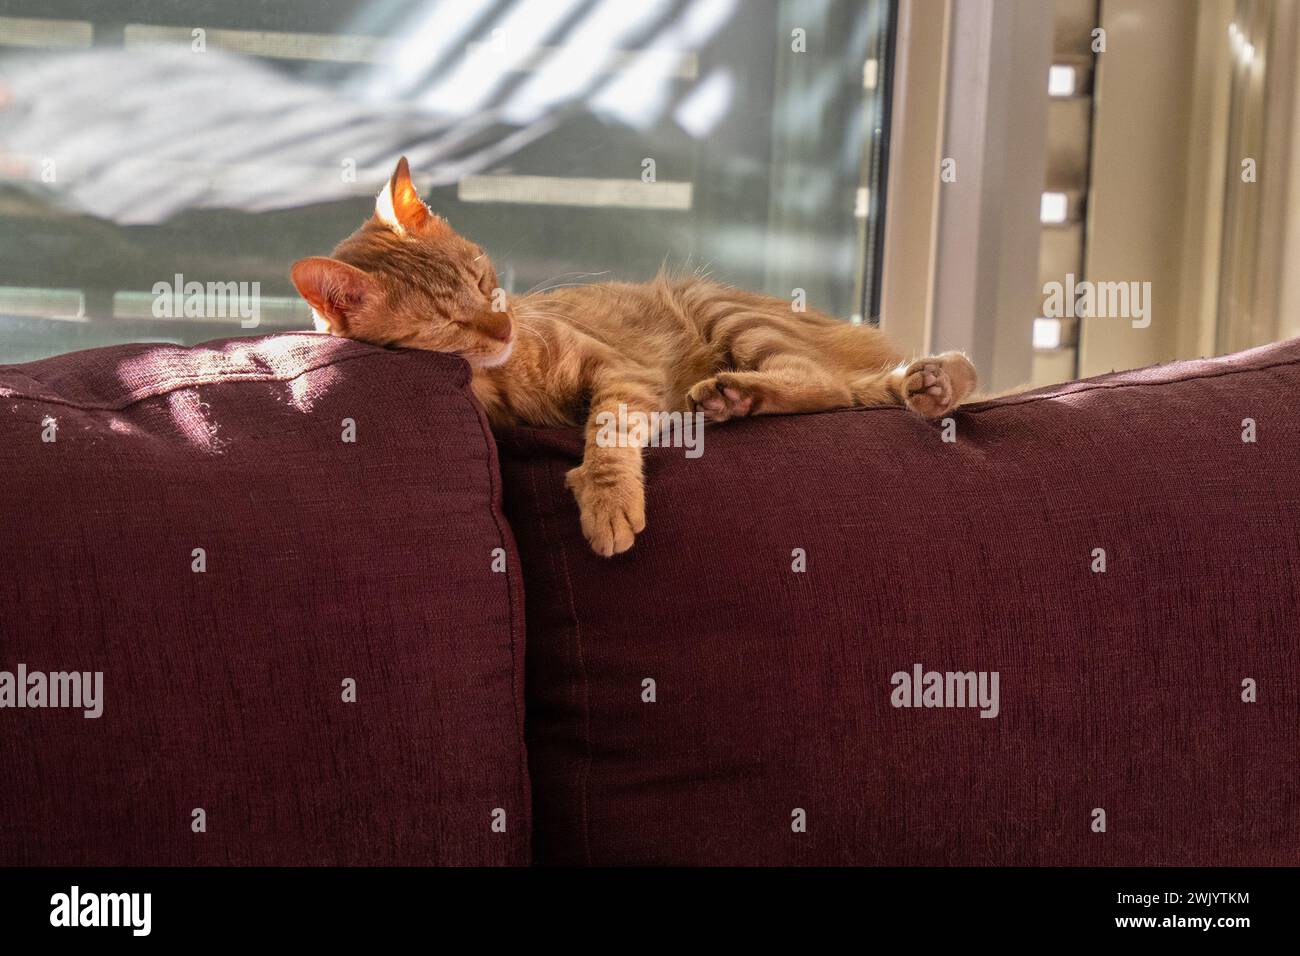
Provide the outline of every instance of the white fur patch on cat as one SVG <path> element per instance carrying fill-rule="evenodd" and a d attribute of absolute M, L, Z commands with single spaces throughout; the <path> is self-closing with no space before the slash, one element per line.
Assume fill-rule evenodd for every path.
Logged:
<path fill-rule="evenodd" d="M 376 197 L 375 215 L 383 223 L 400 236 L 405 236 L 405 229 L 398 220 L 393 199 L 391 181 L 386 183 Z"/>

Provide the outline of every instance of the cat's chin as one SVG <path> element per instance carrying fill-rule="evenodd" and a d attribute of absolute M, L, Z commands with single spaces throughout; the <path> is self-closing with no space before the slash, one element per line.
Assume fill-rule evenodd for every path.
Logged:
<path fill-rule="evenodd" d="M 470 364 L 478 368 L 489 369 L 498 367 L 504 364 L 510 357 L 513 351 L 514 343 L 512 339 L 499 354 L 489 357 L 466 357 Z"/>

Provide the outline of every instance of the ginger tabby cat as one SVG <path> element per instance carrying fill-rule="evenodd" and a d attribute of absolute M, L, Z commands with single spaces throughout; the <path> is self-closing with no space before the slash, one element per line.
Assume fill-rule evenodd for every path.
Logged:
<path fill-rule="evenodd" d="M 977 376 L 967 357 L 954 351 L 907 363 L 878 329 L 846 323 L 815 311 L 794 311 L 789 301 L 736 289 L 699 277 L 661 274 L 648 283 L 601 283 L 506 297 L 486 253 L 427 208 L 413 186 L 404 157 L 376 202 L 375 215 L 325 257 L 300 259 L 291 270 L 295 286 L 331 333 L 376 344 L 459 354 L 473 366 L 472 387 L 494 427 L 586 425 L 585 455 L 566 478 L 580 508 L 582 531 L 595 552 L 608 557 L 628 550 L 646 523 L 641 446 L 597 441 L 599 412 L 699 411 L 713 423 L 739 416 L 823 411 L 854 406 L 903 405 L 930 419 L 946 414 L 973 391 Z"/>

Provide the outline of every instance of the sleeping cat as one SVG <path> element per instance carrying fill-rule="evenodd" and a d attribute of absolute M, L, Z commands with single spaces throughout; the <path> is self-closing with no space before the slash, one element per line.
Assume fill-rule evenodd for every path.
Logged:
<path fill-rule="evenodd" d="M 701 277 L 661 274 L 648 283 L 603 283 L 556 288 L 507 298 L 484 251 L 426 208 L 412 184 L 405 157 L 377 199 L 374 215 L 326 257 L 300 259 L 292 268 L 292 281 L 330 333 L 372 343 L 456 353 L 473 365 L 472 387 L 494 427 L 586 424 L 584 461 L 566 475 L 580 510 L 582 531 L 595 552 L 608 557 L 626 551 L 646 525 L 641 446 L 636 443 L 598 441 L 597 415 L 602 412 L 698 411 L 715 423 L 739 416 L 823 411 L 853 406 L 903 405 L 930 419 L 944 415 L 972 392 L 977 376 L 967 357 L 953 351 L 907 363 L 877 328 L 853 325 L 811 310 L 795 311 L 790 301 L 731 288 Z"/>

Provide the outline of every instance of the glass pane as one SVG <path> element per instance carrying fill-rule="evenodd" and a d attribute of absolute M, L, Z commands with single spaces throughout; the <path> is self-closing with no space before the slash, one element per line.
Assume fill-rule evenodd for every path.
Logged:
<path fill-rule="evenodd" d="M 787 298 L 802 288 L 810 305 L 848 319 L 874 315 L 884 176 L 891 21 L 889 0 L 429 0 L 301 0 L 274 4 L 240 0 L 31 0 L 6 0 L 0 15 L 0 361 L 13 362 L 116 341 L 185 342 L 310 327 L 309 314 L 287 279 L 296 258 L 325 253 L 371 213 L 375 193 L 404 153 L 429 204 L 491 253 L 508 292 L 564 282 L 650 279 L 663 264 Z"/>

